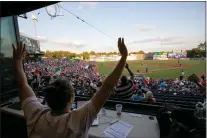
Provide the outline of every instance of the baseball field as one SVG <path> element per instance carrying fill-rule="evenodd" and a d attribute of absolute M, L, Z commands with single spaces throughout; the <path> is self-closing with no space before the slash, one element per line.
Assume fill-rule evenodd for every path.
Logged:
<path fill-rule="evenodd" d="M 134 61 L 127 61 L 128 65 L 129 63 L 129 68 L 131 69 L 134 74 L 139 74 L 144 75 L 148 77 L 158 78 L 160 79 L 164 79 L 173 78 L 171 79 L 179 78 L 180 74 L 181 76 L 181 71 L 183 68 L 185 73 L 184 76 L 186 77 L 192 74 L 196 74 L 200 76 L 201 74 L 206 73 L 206 61 L 204 60 L 181 60 L 180 59 L 179 64 L 177 60 L 138 60 Z M 97 67 L 100 74 L 104 75 L 108 75 L 116 65 L 117 61 L 110 61 L 106 62 L 97 62 Z M 129 74 L 126 69 L 125 69 L 123 74 L 127 75 Z M 146 72 L 146 68 L 148 68 L 148 72 Z M 137 72 L 139 69 L 139 73 Z"/>

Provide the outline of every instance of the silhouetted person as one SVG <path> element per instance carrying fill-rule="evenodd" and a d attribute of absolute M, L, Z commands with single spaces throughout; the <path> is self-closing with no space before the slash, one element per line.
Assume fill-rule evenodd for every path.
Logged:
<path fill-rule="evenodd" d="M 112 90 L 118 82 L 121 75 L 124 69 L 128 53 L 127 49 L 124 43 L 124 39 L 118 38 L 118 47 L 121 57 L 119 61 L 113 71 L 107 76 L 99 90 L 96 93 L 89 101 L 80 108 L 76 110 L 71 110 L 72 105 L 75 99 L 75 94 L 74 89 L 68 80 L 64 78 L 60 78 L 55 80 L 46 87 L 43 91 L 45 94 L 45 99 L 48 106 L 45 106 L 40 103 L 31 87 L 28 84 L 27 78 L 25 73 L 23 69 L 23 61 L 26 53 L 25 46 L 21 43 L 17 45 L 17 49 L 13 44 L 13 62 L 14 76 L 19 89 L 19 97 L 22 109 L 24 113 L 24 117 L 27 122 L 27 127 L 28 137 L 31 138 L 37 137 L 40 138 L 64 138 L 68 137 L 75 138 L 84 138 L 88 137 L 88 132 L 92 124 L 100 110 L 110 95 Z"/>

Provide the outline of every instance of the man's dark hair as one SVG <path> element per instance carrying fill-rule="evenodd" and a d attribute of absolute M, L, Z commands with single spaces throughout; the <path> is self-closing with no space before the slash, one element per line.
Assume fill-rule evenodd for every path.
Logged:
<path fill-rule="evenodd" d="M 100 80 L 97 85 L 97 87 L 101 87 L 102 86 L 102 82 Z"/>
<path fill-rule="evenodd" d="M 127 80 L 128 80 L 126 76 L 123 75 L 121 78 L 121 84 L 127 84 Z"/>
<path fill-rule="evenodd" d="M 204 82 L 205 80 L 205 76 L 203 74 L 201 77 Z"/>
<path fill-rule="evenodd" d="M 73 88 L 68 80 L 67 80 L 63 78 L 59 78 L 53 82 L 47 87 L 42 91 L 45 93 L 45 99 L 48 105 L 52 110 L 59 111 L 65 109 L 68 103 L 71 99 L 74 95 L 75 96 Z"/>

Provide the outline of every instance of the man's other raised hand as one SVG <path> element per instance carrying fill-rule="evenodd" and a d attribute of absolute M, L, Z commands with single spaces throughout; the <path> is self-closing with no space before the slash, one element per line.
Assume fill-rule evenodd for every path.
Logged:
<path fill-rule="evenodd" d="M 121 55 L 121 56 L 126 57 L 128 56 L 128 51 L 124 42 L 124 38 L 118 38 L 118 48 Z"/>
<path fill-rule="evenodd" d="M 21 42 L 17 44 L 16 49 L 15 47 L 12 43 L 13 53 L 13 59 L 16 60 L 23 60 L 24 59 L 26 55 L 25 44 L 21 44 L 23 43 Z"/>

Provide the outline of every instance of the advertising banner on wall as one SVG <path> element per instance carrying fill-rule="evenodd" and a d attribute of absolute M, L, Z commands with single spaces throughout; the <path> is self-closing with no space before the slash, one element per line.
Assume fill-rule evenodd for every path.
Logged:
<path fill-rule="evenodd" d="M 107 61 L 115 61 L 116 59 L 116 57 L 112 56 L 106 56 L 105 59 Z"/>
<path fill-rule="evenodd" d="M 153 53 L 145 53 L 145 59 L 152 59 L 153 57 Z"/>
<path fill-rule="evenodd" d="M 146 58 L 143 60 L 153 60 L 153 56 L 152 58 Z"/>
<path fill-rule="evenodd" d="M 168 60 L 168 58 L 155 58 L 152 60 Z"/>
<path fill-rule="evenodd" d="M 122 57 L 120 56 L 115 55 L 111 56 L 90 56 L 90 61 L 117 61 Z"/>
<path fill-rule="evenodd" d="M 187 52 L 184 50 L 178 50 L 180 51 L 176 50 L 178 51 L 173 51 L 168 53 L 168 58 L 187 58 Z"/>
<path fill-rule="evenodd" d="M 180 58 L 180 60 L 190 60 L 190 58 Z"/>
<path fill-rule="evenodd" d="M 180 58 L 168 58 L 168 60 L 180 60 Z"/>
<path fill-rule="evenodd" d="M 206 60 L 206 58 L 190 58 L 190 60 Z"/>
<path fill-rule="evenodd" d="M 153 59 L 159 59 L 159 60 L 163 58 L 164 59 L 168 58 L 167 57 L 167 52 L 154 52 L 153 55 Z"/>
<path fill-rule="evenodd" d="M 128 55 L 127 60 L 136 60 L 136 55 L 131 55 L 133 56 L 129 56 Z"/>
<path fill-rule="evenodd" d="M 145 54 L 136 54 L 136 59 L 139 60 L 143 60 L 145 58 Z"/>

